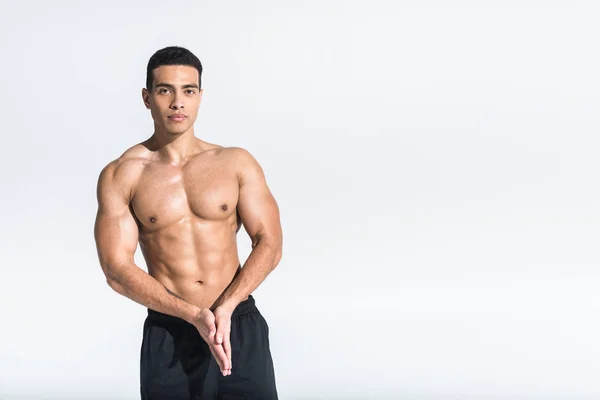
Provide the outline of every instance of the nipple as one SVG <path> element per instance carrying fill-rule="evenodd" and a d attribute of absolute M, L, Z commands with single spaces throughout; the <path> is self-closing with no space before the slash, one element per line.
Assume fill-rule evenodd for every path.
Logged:
<path fill-rule="evenodd" d="M 150 221 L 151 223 L 155 223 L 156 222 L 156 218 L 154 217 L 150 217 Z"/>
<path fill-rule="evenodd" d="M 226 211 L 228 208 L 227 204 L 222 204 L 220 208 L 224 211 Z"/>

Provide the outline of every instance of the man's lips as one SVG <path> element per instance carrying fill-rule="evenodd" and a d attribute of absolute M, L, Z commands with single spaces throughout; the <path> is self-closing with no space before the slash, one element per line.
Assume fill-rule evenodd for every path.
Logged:
<path fill-rule="evenodd" d="M 184 115 L 181 115 L 177 114 L 179 115 L 172 115 L 167 118 L 178 121 L 185 120 L 183 119 L 188 118 Z"/>

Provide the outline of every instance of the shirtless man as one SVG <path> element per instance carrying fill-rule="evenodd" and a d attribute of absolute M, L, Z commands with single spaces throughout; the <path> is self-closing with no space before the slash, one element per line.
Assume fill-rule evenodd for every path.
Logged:
<path fill-rule="evenodd" d="M 282 236 L 278 206 L 268 187 L 261 167 L 249 152 L 239 147 L 223 147 L 195 138 L 194 126 L 202 96 L 201 82 L 202 66 L 196 55 L 181 47 L 167 47 L 155 53 L 148 62 L 146 88 L 142 90 L 142 98 L 154 121 L 154 134 L 145 141 L 130 148 L 103 169 L 97 182 L 98 208 L 94 232 L 100 263 L 110 288 L 149 309 L 144 325 L 140 359 L 140 388 L 142 400 L 238 398 L 268 400 L 277 398 L 273 364 L 269 347 L 269 330 L 266 322 L 256 307 L 252 293 L 281 260 Z M 242 269 L 238 256 L 236 236 L 242 224 L 252 240 L 252 250 Z M 138 240 L 148 268 L 148 274 L 133 262 Z"/>

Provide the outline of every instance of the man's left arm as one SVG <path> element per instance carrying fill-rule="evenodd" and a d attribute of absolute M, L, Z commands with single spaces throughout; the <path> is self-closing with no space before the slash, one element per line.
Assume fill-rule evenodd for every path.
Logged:
<path fill-rule="evenodd" d="M 238 212 L 245 229 L 252 241 L 252 251 L 240 271 L 215 304 L 213 309 L 221 308 L 233 313 L 233 309 L 259 286 L 267 276 L 278 264 L 282 256 L 282 230 L 278 205 L 267 185 L 264 173 L 260 165 L 247 150 L 240 148 L 234 148 L 239 184 Z"/>

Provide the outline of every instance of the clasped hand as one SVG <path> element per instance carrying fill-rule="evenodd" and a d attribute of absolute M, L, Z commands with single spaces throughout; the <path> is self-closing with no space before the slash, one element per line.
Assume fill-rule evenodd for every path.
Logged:
<path fill-rule="evenodd" d="M 207 308 L 205 308 L 200 311 L 194 324 L 201 336 L 209 346 L 210 350 L 219 366 L 223 376 L 227 376 L 231 374 L 232 364 L 230 336 L 232 311 L 222 306 L 218 306 L 214 312 Z"/>

